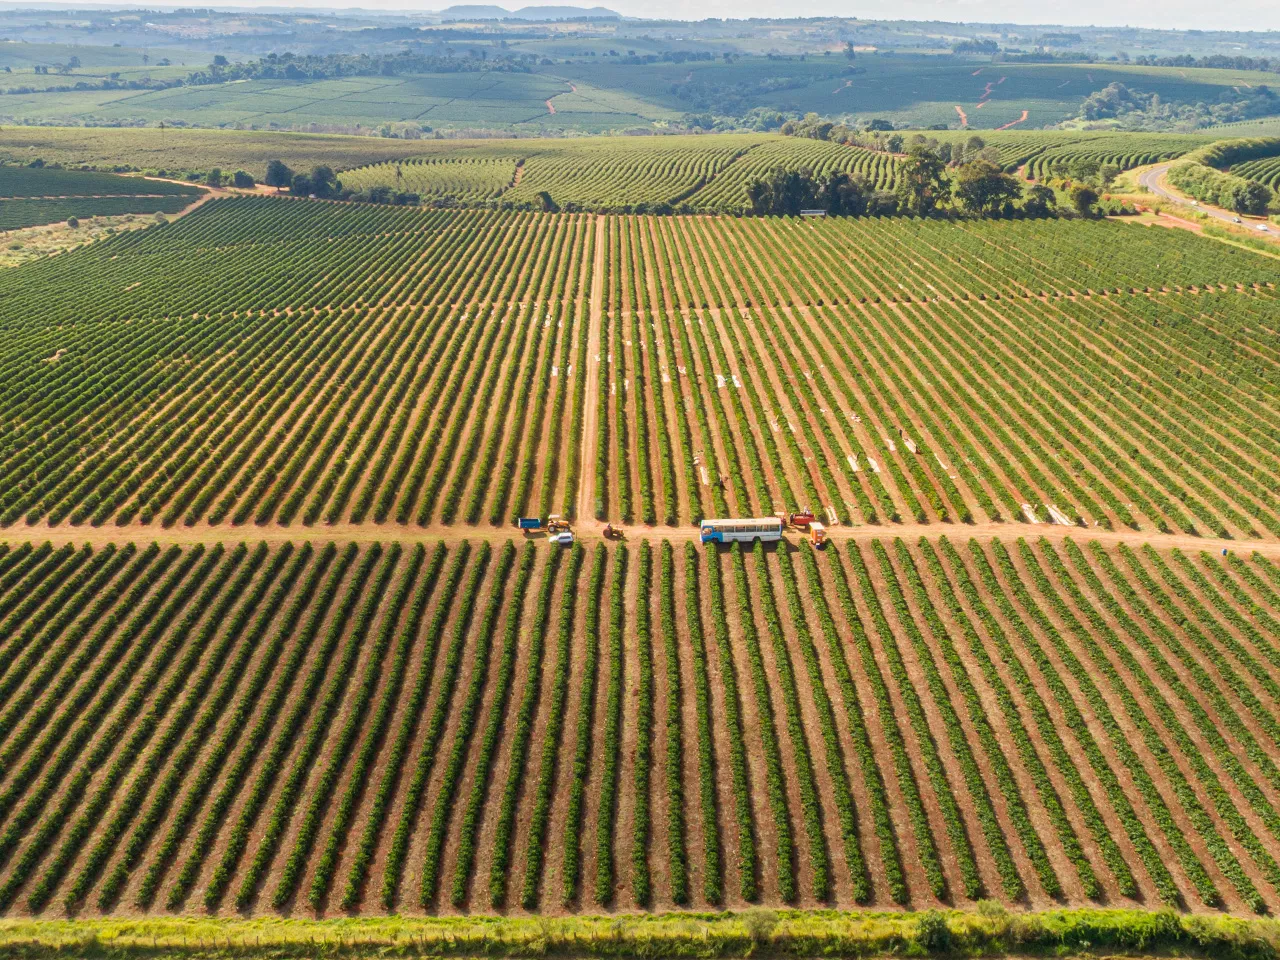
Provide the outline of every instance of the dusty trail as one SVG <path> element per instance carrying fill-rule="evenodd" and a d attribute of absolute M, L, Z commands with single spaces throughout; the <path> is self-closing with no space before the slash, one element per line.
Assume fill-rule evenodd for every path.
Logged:
<path fill-rule="evenodd" d="M 597 359 L 586 375 L 585 397 L 583 415 L 582 447 L 580 453 L 580 486 L 575 517 L 580 520 L 595 516 L 595 475 L 594 462 L 590 455 L 596 448 L 598 429 L 598 372 L 595 368 L 602 360 Z M 597 217 L 587 342 L 588 357 L 592 356 L 591 350 L 598 350 L 603 313 L 604 245 L 607 218 Z M 579 362 L 589 362 L 584 356 Z"/>
<path fill-rule="evenodd" d="M 103 546 L 108 544 L 143 543 L 190 545 L 244 540 L 253 542 L 374 543 L 498 542 L 531 536 L 542 540 L 544 533 L 524 534 L 510 526 L 432 524 L 428 525 L 362 522 L 312 526 L 268 524 L 174 526 L 169 529 L 155 525 L 130 524 L 125 526 L 17 525 L 0 530 L 0 543 L 48 542 L 57 547 L 67 543 Z M 1079 541 L 1095 540 L 1105 546 L 1150 544 L 1158 549 L 1177 548 L 1188 551 L 1253 553 L 1280 561 L 1280 541 L 1212 538 L 1190 535 L 1042 523 L 987 522 L 970 524 L 952 523 L 908 523 L 827 527 L 829 540 L 867 542 L 878 539 L 939 537 L 1012 540 L 1021 537 L 1059 542 L 1069 538 Z M 613 523 L 613 529 L 623 541 L 653 540 L 698 541 L 698 526 L 624 525 Z M 575 522 L 573 532 L 586 543 L 604 538 L 605 522 L 588 519 Z M 783 539 L 795 543 L 805 537 L 800 531 L 788 530 Z"/>

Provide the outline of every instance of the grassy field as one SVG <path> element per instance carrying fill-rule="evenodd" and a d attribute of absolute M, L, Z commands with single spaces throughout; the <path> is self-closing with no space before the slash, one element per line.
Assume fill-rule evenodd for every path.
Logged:
<path fill-rule="evenodd" d="M 158 916 L 127 937 L 181 937 L 169 916 L 515 914 L 507 929 L 388 919 L 430 942 L 424 952 L 467 952 L 484 929 L 486 950 L 520 953 L 532 928 L 559 953 L 608 929 L 613 951 L 691 949 L 686 920 L 522 921 L 612 911 L 778 907 L 982 907 L 951 922 L 1035 952 L 1056 945 L 1128 944 L 1134 925 L 1161 944 L 1272 944 L 1270 928 L 1163 914 L 1053 914 L 1024 928 L 985 900 L 1036 910 L 1102 905 L 1248 914 L 1280 908 L 1280 570 L 1275 261 L 1184 233 L 1105 222 L 812 221 L 423 210 L 245 197 L 212 200 L 176 222 L 108 239 L 0 274 L 0 880 L 0 938 L 40 936 L 22 918 Z M 825 914 L 705 918 L 699 951 L 743 951 L 742 930 L 784 953 L 906 950 L 918 917 Z M 832 543 L 703 548 L 694 521 L 707 516 L 761 516 L 808 505 L 829 523 Z M 573 515 L 582 539 L 568 550 L 513 533 L 514 515 Z M 218 937 L 333 936 L 241 919 Z M 600 537 L 604 519 L 621 525 L 621 541 Z M 339 936 L 381 935 L 350 920 Z"/>
<path fill-rule="evenodd" d="M 170 957 L 262 956 L 439 956 L 494 955 L 528 957 L 552 955 L 709 957 L 810 956 L 824 949 L 847 956 L 925 955 L 1119 956 L 1169 952 L 1178 956 L 1265 959 L 1275 957 L 1275 921 L 1267 919 L 1227 919 L 1156 912 L 1096 909 L 1011 913 L 988 907 L 982 911 L 905 914 L 757 910 L 739 913 L 613 917 L 537 918 L 398 918 L 339 921 L 271 920 L 18 921 L 0 928 L 2 941 L 14 957 L 41 958 L 76 952 L 81 956 L 125 957 L 154 955 L 161 948 Z"/>

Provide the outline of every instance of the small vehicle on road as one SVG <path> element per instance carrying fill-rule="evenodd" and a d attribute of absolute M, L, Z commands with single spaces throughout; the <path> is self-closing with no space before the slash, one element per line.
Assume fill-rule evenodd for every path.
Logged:
<path fill-rule="evenodd" d="M 1238 224 L 1243 222 L 1240 217 L 1232 217 L 1230 222 L 1236 223 Z"/>
<path fill-rule="evenodd" d="M 555 534 L 561 532 L 569 531 L 569 522 L 560 515 L 551 515 L 546 522 L 546 528 L 549 534 Z"/>
<path fill-rule="evenodd" d="M 610 523 L 606 523 L 603 532 L 603 536 L 607 539 L 620 539 L 622 535 L 622 531 Z"/>
<path fill-rule="evenodd" d="M 566 530 L 549 536 L 549 542 L 556 545 L 565 546 L 571 546 L 574 542 L 574 536 L 572 532 Z"/>
<path fill-rule="evenodd" d="M 815 516 L 811 510 L 807 507 L 802 507 L 799 511 L 791 513 L 787 518 L 788 525 L 800 528 L 806 528 L 816 520 Z"/>
<path fill-rule="evenodd" d="M 824 524 L 815 520 L 809 524 L 809 540 L 814 547 L 820 549 L 826 544 L 827 540 L 826 528 Z"/>

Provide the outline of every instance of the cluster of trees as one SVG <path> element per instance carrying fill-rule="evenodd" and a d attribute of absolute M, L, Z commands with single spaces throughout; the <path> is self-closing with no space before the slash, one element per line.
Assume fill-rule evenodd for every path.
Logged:
<path fill-rule="evenodd" d="M 1136 65 L 1183 68 L 1209 68 L 1280 73 L 1280 58 L 1233 56 L 1218 54 L 1200 57 L 1184 55 L 1160 57 L 1140 55 L 1132 60 Z"/>
<path fill-rule="evenodd" d="M 952 46 L 952 51 L 957 54 L 980 54 L 993 55 L 999 52 L 1000 48 L 998 43 L 991 39 L 969 39 L 956 42 Z"/>
<path fill-rule="evenodd" d="M 1157 130 L 1192 128 L 1270 115 L 1280 112 L 1280 98 L 1264 84 L 1238 91 L 1226 89 L 1217 102 L 1200 101 L 1193 103 L 1165 100 L 1157 93 L 1148 93 L 1130 88 L 1119 82 L 1114 82 L 1090 95 L 1082 101 L 1079 118 L 1086 121 L 1119 120 L 1126 129 Z"/>
<path fill-rule="evenodd" d="M 346 190 L 331 167 L 322 165 L 316 166 L 308 173 L 295 172 L 281 160 L 270 160 L 268 164 L 263 183 L 281 190 L 287 189 L 294 195 L 328 199 L 339 199 L 390 205 L 417 205 L 421 198 L 417 193 L 396 190 L 386 185 L 373 186 L 363 191 Z M 253 186 L 252 177 L 245 185 L 236 180 L 235 186 Z M 220 171 L 212 171 L 210 177 L 216 173 L 221 178 Z"/>
<path fill-rule="evenodd" d="M 796 216 L 803 210 L 822 210 L 832 216 L 883 216 L 904 215 L 928 217 L 950 209 L 978 217 L 1047 217 L 1053 215 L 1058 201 L 1054 189 L 1038 183 L 1024 190 L 1023 182 L 980 154 L 952 168 L 935 152 L 923 146 L 913 147 L 900 167 L 895 191 L 874 190 L 863 177 L 836 170 L 820 178 L 806 169 L 790 170 L 778 167 L 767 176 L 753 180 L 746 187 L 752 215 Z M 1091 216 L 1100 198 L 1097 190 L 1085 182 L 1067 188 L 1073 206 L 1081 216 Z"/>
<path fill-rule="evenodd" d="M 998 152 L 975 133 L 963 142 L 937 139 L 918 132 L 910 135 L 896 131 L 892 122 L 884 119 L 873 119 L 856 126 L 831 121 L 811 112 L 799 120 L 786 120 L 778 129 L 784 135 L 803 137 L 896 154 L 919 150 L 930 152 L 948 164 L 958 165 L 980 158 L 997 162 Z"/>
<path fill-rule="evenodd" d="M 250 174 L 243 170 L 238 170 L 227 176 L 220 168 L 214 167 L 204 174 L 203 181 L 210 186 L 217 187 L 229 184 L 240 189 L 251 189 L 256 185 L 256 181 Z"/>
<path fill-rule="evenodd" d="M 217 55 L 208 68 L 189 74 L 182 83 L 189 85 L 203 85 L 250 79 L 315 80 L 350 76 L 390 76 L 427 73 L 459 73 L 485 71 L 530 72 L 531 68 L 526 58 L 502 56 L 489 57 L 487 49 L 480 49 L 473 55 L 458 57 L 448 48 L 442 56 L 407 50 L 395 54 L 381 55 L 355 54 L 299 55 L 288 52 L 280 54 L 272 53 L 261 59 L 244 63 L 229 63 L 225 56 Z"/>
<path fill-rule="evenodd" d="M 753 215 L 774 215 L 797 216 L 802 210 L 821 209 L 835 216 L 889 216 L 898 213 L 899 201 L 897 194 L 872 189 L 864 178 L 841 171 L 833 171 L 821 179 L 806 169 L 789 170 L 778 166 L 766 177 L 752 180 L 746 188 Z"/>

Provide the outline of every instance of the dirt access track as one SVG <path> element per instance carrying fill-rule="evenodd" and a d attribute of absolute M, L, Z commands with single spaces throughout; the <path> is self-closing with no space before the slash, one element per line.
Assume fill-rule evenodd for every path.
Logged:
<path fill-rule="evenodd" d="M 0 543 L 90 544 L 96 548 L 107 544 L 156 543 L 165 546 L 234 542 L 393 543 L 459 543 L 463 541 L 500 543 L 513 539 L 545 539 L 545 532 L 523 532 L 511 527 L 449 525 L 349 524 L 323 525 L 208 525 L 163 527 L 143 524 L 91 526 L 23 524 L 0 530 Z M 1136 547 L 1149 544 L 1156 548 L 1252 554 L 1280 560 L 1280 541 L 1234 540 L 1059 524 L 997 523 L 963 524 L 952 523 L 828 526 L 827 535 L 830 540 L 860 542 L 900 538 L 908 541 L 944 536 L 954 539 L 1013 540 L 1021 537 L 1044 538 L 1056 542 L 1072 539 Z M 698 541 L 699 529 L 695 526 L 613 525 L 616 538 L 627 543 L 641 540 Z M 604 540 L 605 523 L 590 518 L 573 523 L 572 530 L 584 543 Z M 804 532 L 788 529 L 783 538 L 794 543 L 806 538 Z M 585 473 L 579 503 L 591 486 Z M 584 433 L 584 446 L 594 435 Z"/>

